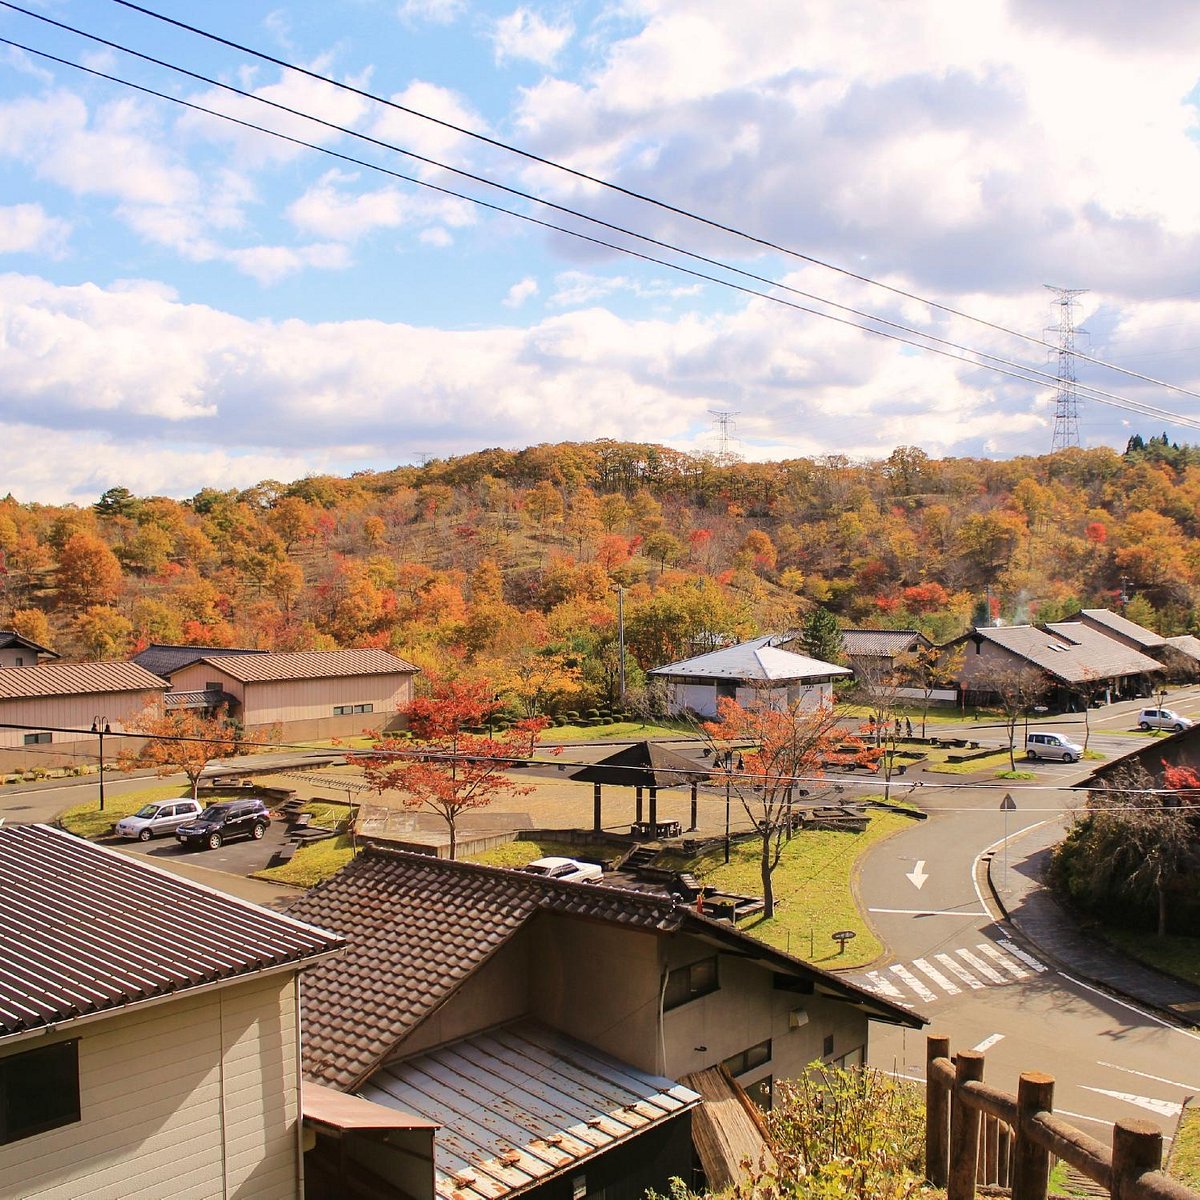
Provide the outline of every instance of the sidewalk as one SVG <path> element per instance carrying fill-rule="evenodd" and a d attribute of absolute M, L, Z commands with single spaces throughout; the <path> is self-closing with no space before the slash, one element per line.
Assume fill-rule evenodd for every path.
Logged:
<path fill-rule="evenodd" d="M 990 893 L 1014 928 L 1060 969 L 1117 996 L 1130 1000 L 1182 1024 L 1200 1028 L 1200 988 L 1134 962 L 1085 932 L 1042 883 L 1052 847 L 1063 837 L 1064 823 L 1054 819 L 1009 842 L 1006 872 L 1002 850 L 997 852 L 986 865 Z"/>

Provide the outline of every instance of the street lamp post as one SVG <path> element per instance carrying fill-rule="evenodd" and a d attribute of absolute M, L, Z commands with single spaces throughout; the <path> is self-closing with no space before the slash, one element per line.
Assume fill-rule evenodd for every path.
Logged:
<path fill-rule="evenodd" d="M 103 812 L 105 808 L 104 775 L 104 735 L 111 733 L 110 725 L 107 717 L 101 716 L 95 716 L 90 730 L 98 735 L 99 743 L 99 811 Z"/>
<path fill-rule="evenodd" d="M 724 861 L 726 865 L 730 862 L 730 815 L 731 793 L 731 778 L 728 765 L 726 768 L 725 801 L 725 826 L 724 849 Z"/>

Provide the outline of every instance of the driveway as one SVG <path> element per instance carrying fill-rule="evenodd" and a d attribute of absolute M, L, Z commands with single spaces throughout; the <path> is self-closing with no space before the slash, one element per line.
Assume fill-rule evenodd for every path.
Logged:
<path fill-rule="evenodd" d="M 149 860 L 169 869 L 179 862 L 192 863 L 208 869 L 240 875 L 249 875 L 266 867 L 273 854 L 287 843 L 286 824 L 281 821 L 273 821 L 260 841 L 249 838 L 229 841 L 216 850 L 187 848 L 172 836 L 155 839 L 147 843 L 104 838 L 104 844 L 117 846 L 146 856 Z"/>

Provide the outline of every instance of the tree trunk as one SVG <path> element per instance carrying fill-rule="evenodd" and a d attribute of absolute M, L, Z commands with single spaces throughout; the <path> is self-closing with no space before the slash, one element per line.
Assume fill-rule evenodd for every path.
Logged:
<path fill-rule="evenodd" d="M 456 860 L 456 825 L 453 819 L 447 819 L 449 838 L 448 856 L 451 861 Z"/>
<path fill-rule="evenodd" d="M 1157 886 L 1157 936 L 1161 938 L 1167 935 L 1167 919 L 1168 915 L 1167 894 L 1164 884 L 1160 882 Z"/>
<path fill-rule="evenodd" d="M 770 847 L 771 849 L 771 830 L 769 826 L 762 832 L 762 842 L 760 860 L 760 864 L 764 901 L 763 920 L 770 920 L 774 914 L 774 901 Z"/>

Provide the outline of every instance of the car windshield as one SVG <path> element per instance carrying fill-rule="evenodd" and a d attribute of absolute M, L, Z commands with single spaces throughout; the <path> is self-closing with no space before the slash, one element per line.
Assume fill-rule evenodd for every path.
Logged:
<path fill-rule="evenodd" d="M 203 820 L 214 820 L 223 818 L 230 811 L 228 805 L 213 805 L 206 808 L 200 815 L 198 819 Z"/>
<path fill-rule="evenodd" d="M 159 806 L 155 804 L 146 804 L 132 816 L 139 818 L 148 819 L 155 816 L 159 813 Z"/>
<path fill-rule="evenodd" d="M 522 869 L 528 873 L 543 875 L 549 875 L 553 868 L 542 865 L 530 864 Z"/>

